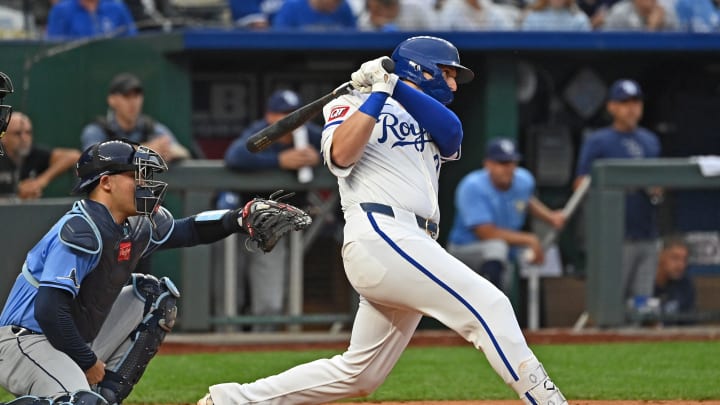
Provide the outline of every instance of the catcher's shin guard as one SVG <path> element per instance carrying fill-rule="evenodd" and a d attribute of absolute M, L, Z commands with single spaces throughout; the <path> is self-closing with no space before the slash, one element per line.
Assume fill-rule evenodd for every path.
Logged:
<path fill-rule="evenodd" d="M 4 405 L 108 405 L 107 401 L 101 396 L 95 392 L 84 390 L 78 390 L 69 394 L 61 394 L 51 397 L 40 397 L 29 395 L 19 397 Z"/>
<path fill-rule="evenodd" d="M 111 405 L 120 404 L 130 393 L 143 374 L 147 365 L 157 352 L 167 332 L 171 330 L 175 323 L 177 312 L 176 303 L 181 294 L 169 278 L 164 277 L 159 280 L 151 275 L 133 274 L 132 282 L 136 293 L 145 303 L 145 315 L 142 321 L 130 336 L 132 343 L 119 364 L 112 370 L 106 370 L 105 378 L 98 385 L 96 391 L 102 395 Z"/>
<path fill-rule="evenodd" d="M 525 404 L 532 405 L 568 405 L 567 401 L 560 391 L 551 380 L 540 363 L 536 360 L 532 359 L 521 364 L 519 368 L 519 380 L 511 384 L 514 390 L 518 393 Z"/>

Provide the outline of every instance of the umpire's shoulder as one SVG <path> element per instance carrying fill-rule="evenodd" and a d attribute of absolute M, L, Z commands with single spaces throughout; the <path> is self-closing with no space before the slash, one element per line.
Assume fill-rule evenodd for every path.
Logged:
<path fill-rule="evenodd" d="M 70 215 L 64 222 L 60 228 L 59 237 L 61 242 L 73 249 L 84 253 L 95 254 L 99 253 L 102 249 L 102 239 L 96 226 L 87 218 L 81 215 Z"/>

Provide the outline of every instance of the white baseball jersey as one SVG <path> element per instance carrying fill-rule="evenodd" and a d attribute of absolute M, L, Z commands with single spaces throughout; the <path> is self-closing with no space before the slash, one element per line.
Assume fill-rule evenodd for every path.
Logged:
<path fill-rule="evenodd" d="M 418 222 L 416 215 L 437 221 L 439 217 L 437 198 L 439 170 L 443 160 L 431 137 L 406 110 L 392 98 L 387 99 L 360 159 L 350 167 L 342 168 L 330 163 L 332 139 L 336 128 L 357 110 L 368 96 L 354 91 L 329 103 L 324 110 L 326 122 L 322 142 L 323 155 L 331 172 L 337 176 L 345 220 L 342 254 L 347 278 L 360 297 L 349 346 L 344 354 L 299 365 L 281 373 L 246 384 L 228 383 L 211 386 L 209 390 L 214 405 L 247 404 L 321 404 L 352 396 L 367 395 L 381 385 L 403 352 L 423 315 L 431 316 L 455 331 L 482 351 L 499 376 L 529 403 L 565 405 L 525 341 L 507 297 L 488 281 L 448 253 Z M 363 203 L 374 204 L 375 209 L 361 208 Z"/>
<path fill-rule="evenodd" d="M 369 96 L 353 90 L 351 94 L 339 97 L 324 107 L 324 114 L 326 123 L 322 141 L 322 151 L 330 170 L 338 179 L 342 209 L 347 212 L 348 208 L 361 202 L 375 202 L 401 208 L 439 223 L 440 216 L 437 199 L 438 189 L 438 178 L 442 161 L 438 148 L 432 141 L 431 137 L 404 108 L 392 98 L 388 98 L 364 152 L 363 158 L 351 167 L 343 168 L 336 166 L 329 160 L 333 134 L 338 124 L 355 112 Z"/>

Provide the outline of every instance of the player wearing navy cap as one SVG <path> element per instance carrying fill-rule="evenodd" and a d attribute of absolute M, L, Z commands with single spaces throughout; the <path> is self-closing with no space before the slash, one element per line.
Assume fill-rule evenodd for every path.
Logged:
<path fill-rule="evenodd" d="M 286 221 L 270 208 L 272 200 L 252 201 L 240 209 L 208 211 L 177 220 L 160 205 L 168 185 L 154 177 L 168 168 L 164 160 L 153 150 L 127 141 L 113 140 L 92 145 L 82 153 L 76 165 L 78 180 L 73 192 L 85 195 L 43 237 L 29 252 L 0 316 L 0 385 L 13 394 L 23 396 L 11 402 L 15 405 L 44 404 L 119 404 L 128 396 L 175 322 L 179 292 L 168 278 L 133 273 L 139 261 L 156 250 L 192 246 L 216 241 L 236 232 L 257 234 L 264 222 L 252 219 L 264 211 L 273 217 L 263 219 L 267 223 Z M 304 221 L 290 223 L 300 229 L 310 224 Z"/>
<path fill-rule="evenodd" d="M 580 150 L 576 172 L 576 188 L 584 176 L 590 176 L 593 162 L 598 159 L 632 159 L 655 158 L 660 156 L 660 144 L 656 134 L 638 125 L 643 113 L 644 97 L 641 87 L 635 80 L 621 79 L 614 82 L 609 89 L 607 108 L 613 120 L 611 125 L 588 135 Z M 629 299 L 636 296 L 647 297 L 652 296 L 658 253 L 656 240 L 658 235 L 654 204 L 662 200 L 662 189 L 652 188 L 647 190 L 639 189 L 630 191 L 626 194 L 625 205 L 625 235 L 623 245 L 622 289 L 625 298 Z"/>

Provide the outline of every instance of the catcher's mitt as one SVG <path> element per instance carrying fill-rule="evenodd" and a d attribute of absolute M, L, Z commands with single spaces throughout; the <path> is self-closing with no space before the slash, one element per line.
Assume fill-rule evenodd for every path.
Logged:
<path fill-rule="evenodd" d="M 304 229 L 311 224 L 312 219 L 306 212 L 292 205 L 280 201 L 295 194 L 293 193 L 286 194 L 278 197 L 284 190 L 277 190 L 268 199 L 254 198 L 245 205 L 242 211 L 242 225 L 250 237 L 246 246 L 251 251 L 250 243 L 265 252 L 270 252 L 283 235 L 293 230 L 297 231 Z"/>

